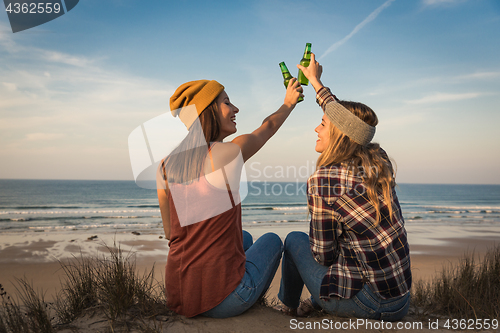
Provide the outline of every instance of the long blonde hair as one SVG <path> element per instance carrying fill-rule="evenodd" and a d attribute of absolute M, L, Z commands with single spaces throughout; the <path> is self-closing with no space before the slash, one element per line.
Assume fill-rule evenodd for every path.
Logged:
<path fill-rule="evenodd" d="M 333 123 L 330 123 L 330 141 L 328 146 L 320 155 L 316 164 L 317 169 L 337 164 L 342 164 L 346 166 L 349 171 L 361 176 L 366 189 L 369 201 L 376 208 L 376 220 L 378 224 L 381 218 L 379 194 L 382 194 L 382 200 L 388 206 L 390 220 L 392 220 L 393 210 L 392 204 L 393 198 L 392 192 L 395 185 L 395 176 L 392 164 L 385 152 L 383 151 L 378 143 L 370 143 L 365 147 L 353 141 L 339 130 Z M 362 103 L 347 101 L 340 101 L 338 102 L 369 125 L 374 126 L 378 125 L 378 119 L 374 111 L 370 108 Z"/>

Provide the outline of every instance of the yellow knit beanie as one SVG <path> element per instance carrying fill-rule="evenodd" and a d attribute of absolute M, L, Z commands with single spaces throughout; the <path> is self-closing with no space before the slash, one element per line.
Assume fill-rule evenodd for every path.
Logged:
<path fill-rule="evenodd" d="M 188 129 L 202 112 L 206 108 L 207 108 L 224 89 L 224 86 L 214 80 L 199 80 L 187 82 L 178 87 L 170 99 L 170 107 L 173 117 L 178 116 Z"/>

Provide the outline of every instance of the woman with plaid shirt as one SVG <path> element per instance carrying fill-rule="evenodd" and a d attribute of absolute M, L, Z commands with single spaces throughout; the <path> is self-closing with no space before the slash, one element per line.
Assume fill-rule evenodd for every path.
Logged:
<path fill-rule="evenodd" d="M 317 101 L 324 111 L 322 122 L 315 130 L 318 134 L 315 150 L 320 153 L 317 163 L 317 169 L 307 182 L 307 193 L 309 212 L 311 216 L 309 236 L 301 232 L 292 232 L 286 237 L 282 266 L 282 279 L 278 297 L 284 304 L 283 309 L 291 314 L 304 315 L 315 307 L 336 315 L 392 321 L 401 320 L 408 311 L 410 299 L 411 275 L 409 249 L 404 222 L 394 187 L 395 183 L 392 165 L 387 155 L 377 143 L 371 143 L 378 120 L 375 113 L 364 104 L 338 100 L 320 81 L 322 66 L 317 63 L 313 53 L 309 67 L 298 66 L 310 81 L 317 93 Z M 305 283 L 312 297 L 300 304 L 300 298 Z"/>

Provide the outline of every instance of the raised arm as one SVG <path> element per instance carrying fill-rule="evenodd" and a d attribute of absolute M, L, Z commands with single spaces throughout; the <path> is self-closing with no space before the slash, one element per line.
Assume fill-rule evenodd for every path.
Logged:
<path fill-rule="evenodd" d="M 302 89 L 295 78 L 291 79 L 287 88 L 283 105 L 274 113 L 264 119 L 261 126 L 252 132 L 252 133 L 239 136 L 233 139 L 232 142 L 236 144 L 240 147 L 244 161 L 246 161 L 252 156 L 274 135 L 284 122 L 294 108 L 299 97 L 303 96 Z"/>

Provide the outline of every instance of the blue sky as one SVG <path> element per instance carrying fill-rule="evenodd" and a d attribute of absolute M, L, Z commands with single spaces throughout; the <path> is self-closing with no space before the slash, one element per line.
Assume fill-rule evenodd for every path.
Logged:
<path fill-rule="evenodd" d="M 224 85 L 231 101 L 241 109 L 237 119 L 239 134 L 250 132 L 281 105 L 285 93 L 278 63 L 284 60 L 294 75 L 306 42 L 310 42 L 324 69 L 323 81 L 339 98 L 363 102 L 375 110 L 380 120 L 375 138 L 397 163 L 397 181 L 403 183 L 500 183 L 500 156 L 498 152 L 500 115 L 500 5 L 497 0 L 281 1 L 182 1 L 82 0 L 72 11 L 55 20 L 34 28 L 13 34 L 5 12 L 0 13 L 0 178 L 79 179 L 133 179 L 128 150 L 128 135 L 138 126 L 150 119 L 169 111 L 169 99 L 175 88 L 184 82 L 199 79 L 216 79 Z M 317 154 L 314 150 L 316 135 L 314 129 L 321 120 L 321 111 L 315 103 L 313 87 L 305 87 L 306 100 L 298 105 L 283 127 L 259 153 L 246 163 L 248 180 L 304 180 L 312 171 Z"/>

